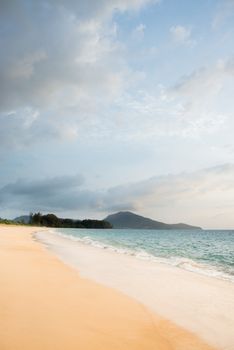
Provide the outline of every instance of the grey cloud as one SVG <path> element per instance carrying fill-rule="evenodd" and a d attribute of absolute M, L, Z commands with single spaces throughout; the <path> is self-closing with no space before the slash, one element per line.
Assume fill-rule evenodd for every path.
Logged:
<path fill-rule="evenodd" d="M 1 192 L 6 193 L 13 195 L 18 195 L 35 196 L 39 196 L 41 197 L 53 195 L 56 191 L 58 193 L 68 191 L 72 188 L 81 186 L 85 180 L 83 178 L 80 174 L 75 176 L 70 176 L 56 177 L 44 180 L 32 181 L 18 180 L 17 182 L 8 185 L 3 188 Z"/>
<path fill-rule="evenodd" d="M 22 1 L 6 2 L 9 11 L 2 11 L 2 17 L 3 21 L 1 25 L 4 35 L 1 36 L 1 45 L 2 49 L 1 62 L 2 69 L 1 72 L 1 79 L 4 79 L 20 88 L 23 91 L 18 91 L 19 97 L 15 92 L 15 104 L 24 103 L 23 96 L 27 97 L 30 92 L 34 89 L 43 94 L 42 88 L 44 88 L 46 96 L 52 89 L 61 82 L 75 84 L 79 83 L 90 84 L 85 74 L 89 74 L 89 70 L 85 71 L 74 62 L 83 55 L 86 50 L 87 58 L 87 62 L 90 63 L 90 59 L 89 55 L 93 53 L 93 59 L 96 64 L 103 59 L 103 55 L 105 51 L 112 50 L 111 44 L 108 40 L 108 31 L 105 33 L 105 22 L 100 22 L 97 13 L 104 14 L 107 7 L 110 16 L 118 9 L 126 10 L 143 5 L 150 1 L 144 0 L 88 1 L 51 1 L 29 2 L 24 0 Z M 94 67 L 89 65 L 92 77 Z M 10 20 L 15 14 L 15 21 Z M 98 72 L 102 65 L 97 68 Z M 40 98 L 46 99 L 45 95 Z M 74 15 L 78 15 L 78 20 Z M 86 13 L 87 18 L 83 18 Z M 23 84 L 25 79 L 27 84 Z M 68 12 L 64 9 L 69 8 Z"/>
<path fill-rule="evenodd" d="M 90 192 L 81 188 L 84 183 L 84 178 L 80 175 L 76 175 L 74 176 L 64 176 L 32 181 L 28 181 L 24 179 L 20 179 L 13 183 L 9 183 L 0 189 L 0 203 L 5 206 L 9 206 L 11 208 L 21 208 L 20 202 L 26 211 L 33 210 L 57 210 L 76 209 L 80 207 L 81 205 L 87 207 L 91 206 L 95 199 L 90 196 Z"/>
<path fill-rule="evenodd" d="M 84 179 L 79 175 L 53 178 L 49 179 L 29 181 L 23 180 L 19 180 L 14 183 L 8 184 L 0 189 L 1 206 L 8 209 L 33 211 L 37 210 L 64 213 L 73 213 L 73 216 L 77 216 L 80 211 L 84 212 L 105 213 L 120 210 L 134 210 L 141 213 L 148 212 L 153 217 L 167 221 L 188 221 L 195 224 L 201 224 L 207 221 L 209 224 L 209 214 L 218 215 L 220 208 L 228 208 L 229 211 L 234 210 L 234 164 L 225 164 L 216 167 L 205 169 L 191 173 L 183 173 L 175 175 L 170 174 L 162 176 L 158 176 L 136 183 L 131 183 L 97 191 L 89 189 L 85 186 Z"/>
<path fill-rule="evenodd" d="M 13 183 L 8 184 L 0 189 L 0 203 L 5 206 L 9 206 L 9 208 L 15 209 L 23 207 L 28 211 L 32 210 L 53 211 L 62 211 L 91 210 L 101 211 L 122 210 L 131 210 L 135 209 L 135 201 L 147 195 L 152 189 L 150 183 L 142 183 L 119 186 L 100 191 L 94 191 L 87 189 L 84 185 L 84 178 L 80 175 L 74 176 L 67 176 L 38 180 L 29 181 L 21 179 Z"/>
<path fill-rule="evenodd" d="M 13 0 L 15 1 L 1 1 L 1 8 L 0 15 L 1 21 L 0 28 L 2 34 L 0 38 L 1 51 L 0 64 L 0 107 L 1 117 L 0 142 L 2 147 L 11 144 L 15 146 L 39 140 L 45 134 L 46 138 L 63 136 L 63 127 L 69 129 L 69 124 L 79 124 L 97 115 L 98 108 L 104 109 L 124 88 L 124 81 L 128 70 L 121 56 L 121 47 L 113 37 L 110 30 L 110 19 L 115 11 L 135 10 L 151 1 L 145 0 L 61 1 L 46 0 L 37 2 Z M 31 125 L 28 125 L 29 115 L 29 110 L 37 112 L 37 120 L 31 120 Z"/>

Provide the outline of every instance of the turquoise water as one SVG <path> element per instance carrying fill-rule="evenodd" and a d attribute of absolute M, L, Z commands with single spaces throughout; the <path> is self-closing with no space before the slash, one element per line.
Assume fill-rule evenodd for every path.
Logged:
<path fill-rule="evenodd" d="M 134 256 L 139 259 L 154 261 L 168 264 L 198 273 L 229 280 L 234 282 L 234 231 L 223 230 L 183 230 L 128 230 L 126 229 L 118 230 L 64 229 L 57 229 L 56 232 L 67 238 L 87 245 L 91 245 L 101 249 L 106 249 L 121 254 L 126 254 Z"/>

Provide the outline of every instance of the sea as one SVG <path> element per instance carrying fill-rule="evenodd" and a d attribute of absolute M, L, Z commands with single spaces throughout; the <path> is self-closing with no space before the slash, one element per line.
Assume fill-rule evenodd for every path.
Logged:
<path fill-rule="evenodd" d="M 79 242 L 84 245 L 89 245 L 97 248 L 111 251 L 117 254 L 124 254 L 132 256 L 138 259 L 147 260 L 153 263 L 158 263 L 167 264 L 196 273 L 206 275 L 225 280 L 230 281 L 234 283 L 234 230 L 147 230 L 119 229 L 64 229 L 60 228 L 53 230 L 56 234 L 73 241 Z"/>

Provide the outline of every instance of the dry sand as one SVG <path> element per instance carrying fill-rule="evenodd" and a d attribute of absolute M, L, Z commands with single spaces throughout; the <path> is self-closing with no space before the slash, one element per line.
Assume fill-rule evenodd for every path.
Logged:
<path fill-rule="evenodd" d="M 80 277 L 78 273 L 61 262 L 52 254 L 46 251 L 44 247 L 32 238 L 32 234 L 37 229 L 21 226 L 0 226 L 0 350 L 79 350 L 121 350 L 144 350 L 153 349 L 162 350 L 166 349 L 189 350 L 212 349 L 194 335 L 154 315 L 138 302 L 112 289 Z"/>
<path fill-rule="evenodd" d="M 203 275 L 166 264 L 139 259 L 135 257 L 124 254 L 120 254 L 108 250 L 95 247 L 75 241 L 51 231 L 44 233 L 37 233 L 36 237 L 46 244 L 46 247 L 51 250 L 62 260 L 74 268 L 78 269 L 80 275 L 117 290 L 133 298 L 143 304 L 158 315 L 173 322 L 179 326 L 196 334 L 209 344 L 221 350 L 234 350 L 234 283 Z"/>

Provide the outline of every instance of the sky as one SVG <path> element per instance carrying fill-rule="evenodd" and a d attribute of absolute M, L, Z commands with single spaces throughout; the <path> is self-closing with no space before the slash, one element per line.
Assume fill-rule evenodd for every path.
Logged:
<path fill-rule="evenodd" d="M 168 223 L 184 222 L 208 228 L 234 229 L 234 0 L 39 0 L 0 0 L 0 217 L 12 218 L 31 212 L 54 213 L 61 217 L 84 218 L 103 218 L 116 211 L 127 210 Z"/>

